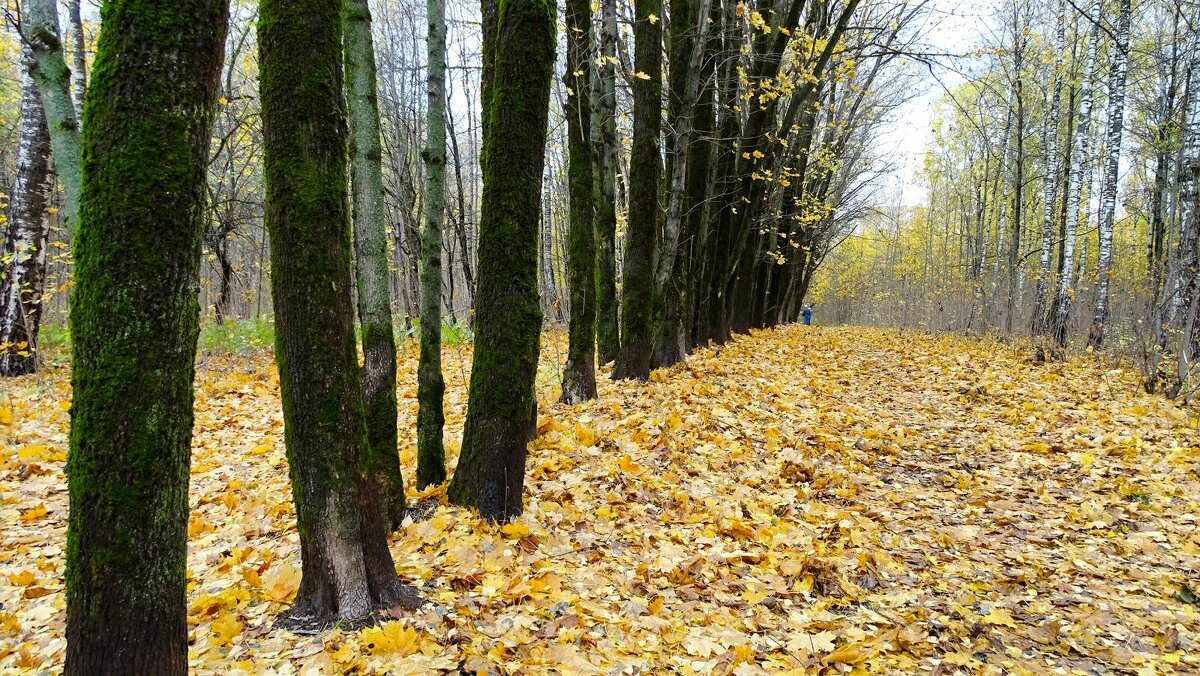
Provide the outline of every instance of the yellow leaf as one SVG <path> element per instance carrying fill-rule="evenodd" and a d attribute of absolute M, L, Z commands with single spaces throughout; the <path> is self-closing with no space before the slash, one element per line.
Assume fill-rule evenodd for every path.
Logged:
<path fill-rule="evenodd" d="M 241 634 L 244 628 L 243 624 L 238 618 L 236 612 L 226 612 L 211 623 L 212 638 L 209 640 L 213 645 L 220 646 L 226 646 L 230 645 L 235 637 Z"/>
<path fill-rule="evenodd" d="M 1006 626 L 1014 628 L 1018 626 L 1015 620 L 1008 611 L 1002 608 L 994 606 L 991 610 L 988 615 L 982 618 L 982 623 L 998 626 Z"/>
<path fill-rule="evenodd" d="M 301 578 L 301 572 L 289 563 L 285 563 L 279 566 L 273 566 L 263 579 L 267 598 L 274 601 L 283 602 L 291 598 L 299 586 Z"/>
<path fill-rule="evenodd" d="M 14 585 L 23 586 L 28 586 L 36 580 L 34 573 L 28 570 L 25 570 L 20 573 L 9 575 L 9 579 Z"/>
<path fill-rule="evenodd" d="M 658 22 L 659 18 L 658 16 L 652 13 L 648 15 L 648 19 L 651 24 L 655 24 Z"/>
<path fill-rule="evenodd" d="M 633 76 L 639 79 L 647 80 L 651 79 L 649 75 L 644 72 L 640 71 L 634 71 Z"/>
<path fill-rule="evenodd" d="M 411 655 L 418 651 L 420 642 L 420 637 L 417 631 L 410 627 L 405 627 L 401 622 L 393 621 L 377 627 L 370 627 L 363 630 L 362 635 L 362 642 L 369 652 L 376 655 L 393 654 L 403 657 Z"/>
<path fill-rule="evenodd" d="M 18 451 L 18 458 L 23 461 L 36 461 L 44 459 L 50 452 L 48 447 L 42 444 L 27 444 Z"/>
<path fill-rule="evenodd" d="M 47 510 L 43 502 L 38 504 L 38 505 L 31 509 L 24 512 L 18 517 L 20 521 L 27 523 L 41 518 L 47 515 Z"/>
<path fill-rule="evenodd" d="M 0 424 L 7 425 L 11 425 L 13 421 L 11 407 L 0 405 Z"/>
<path fill-rule="evenodd" d="M 529 527 L 522 523 L 518 522 L 512 522 L 501 527 L 501 531 L 508 537 L 512 539 L 521 539 L 530 535 L 532 531 Z"/>

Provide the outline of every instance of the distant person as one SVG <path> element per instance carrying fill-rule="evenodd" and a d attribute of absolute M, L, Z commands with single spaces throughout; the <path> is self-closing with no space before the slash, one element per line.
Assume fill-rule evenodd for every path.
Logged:
<path fill-rule="evenodd" d="M 802 309 L 802 321 L 804 325 L 811 325 L 812 319 L 813 309 L 811 305 L 805 304 Z"/>

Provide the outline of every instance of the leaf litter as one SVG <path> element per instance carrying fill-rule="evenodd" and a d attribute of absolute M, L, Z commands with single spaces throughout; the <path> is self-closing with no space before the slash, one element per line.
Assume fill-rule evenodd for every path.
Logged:
<path fill-rule="evenodd" d="M 640 384 L 600 379 L 600 400 L 569 408 L 554 404 L 566 340 L 547 333 L 538 383 L 541 418 L 527 465 L 527 511 L 518 521 L 496 528 L 447 503 L 441 488 L 408 494 L 436 505 L 426 518 L 408 521 L 390 540 L 398 573 L 429 600 L 419 611 L 389 611 L 378 626 L 303 636 L 270 629 L 299 586 L 299 551 L 283 450 L 277 376 L 268 354 L 201 356 L 198 371 L 192 467 L 188 607 L 191 670 L 197 674 L 454 673 L 534 674 L 755 673 L 1184 674 L 1200 671 L 1200 529 L 1200 452 L 1196 420 L 1170 401 L 1142 394 L 1133 373 L 1108 369 L 1092 356 L 1050 365 L 1031 364 L 1019 345 L 878 329 L 813 329 L 796 325 L 757 333 L 696 354 Z M 11 381 L 0 409 L 0 670 L 26 673 L 60 669 L 65 655 L 63 569 L 67 497 L 63 469 L 69 424 L 69 372 L 59 363 L 40 375 Z M 469 345 L 446 346 L 447 455 L 454 463 L 465 410 Z M 402 462 L 411 481 L 415 464 L 415 345 L 400 356 Z"/>

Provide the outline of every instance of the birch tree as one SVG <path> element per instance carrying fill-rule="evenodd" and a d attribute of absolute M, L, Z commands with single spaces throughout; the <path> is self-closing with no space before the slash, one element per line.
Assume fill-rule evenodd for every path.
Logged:
<path fill-rule="evenodd" d="M 1084 69 L 1080 95 L 1080 103 L 1072 150 L 1073 161 L 1065 194 L 1066 206 L 1066 220 L 1062 262 L 1055 299 L 1051 307 L 1050 334 L 1055 344 L 1060 348 L 1065 347 L 1067 339 L 1067 324 L 1074 295 L 1076 254 L 1075 250 L 1078 228 L 1079 214 L 1090 139 L 1089 133 L 1093 106 L 1093 83 L 1097 58 L 1097 49 L 1100 36 L 1099 22 L 1100 14 L 1100 4 L 1097 0 L 1088 16 L 1093 22 Z"/>
<path fill-rule="evenodd" d="M 1053 69 L 1054 82 L 1049 111 L 1049 122 L 1046 128 L 1045 153 L 1046 170 L 1043 179 L 1043 204 L 1040 257 L 1034 292 L 1033 331 L 1035 336 L 1045 335 L 1049 329 L 1048 306 L 1054 234 L 1054 209 L 1060 166 L 1060 155 L 1058 146 L 1059 132 L 1059 120 L 1063 79 L 1066 16 L 1064 5 L 1060 0 L 1058 18 L 1053 45 L 1055 53 Z"/>
<path fill-rule="evenodd" d="M 39 327 L 43 311 L 42 302 L 46 273 L 46 252 L 49 230 L 48 203 L 53 187 L 50 165 L 50 142 L 43 107 L 31 72 L 35 66 L 31 51 L 26 44 L 21 51 L 21 94 L 16 171 L 8 203 L 7 228 L 2 255 L 7 264 L 0 268 L 0 356 L 0 376 L 29 375 L 37 370 L 39 357 L 37 350 Z"/>
<path fill-rule="evenodd" d="M 1106 139 L 1106 155 L 1101 187 L 1099 222 L 1098 276 L 1093 316 L 1088 339 L 1088 346 L 1097 350 L 1103 344 L 1104 330 L 1109 312 L 1109 288 L 1112 264 L 1113 235 L 1123 128 L 1131 17 L 1131 0 L 1121 0 L 1110 73 Z"/>

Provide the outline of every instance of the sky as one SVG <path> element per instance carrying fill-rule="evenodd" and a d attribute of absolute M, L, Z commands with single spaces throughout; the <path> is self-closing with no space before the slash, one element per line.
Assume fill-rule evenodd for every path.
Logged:
<path fill-rule="evenodd" d="M 918 176 L 924 155 L 933 140 L 932 133 L 936 104 L 942 97 L 946 87 L 953 87 L 962 82 L 965 77 L 954 70 L 935 66 L 935 75 L 923 68 L 918 93 L 896 111 L 881 137 L 885 154 L 889 154 L 898 167 L 889 179 L 894 197 L 902 206 L 913 206 L 925 202 L 927 191 Z M 930 0 L 933 28 L 922 38 L 931 52 L 939 53 L 966 54 L 979 44 L 985 27 L 985 18 L 990 10 L 990 3 L 965 0 Z"/>

